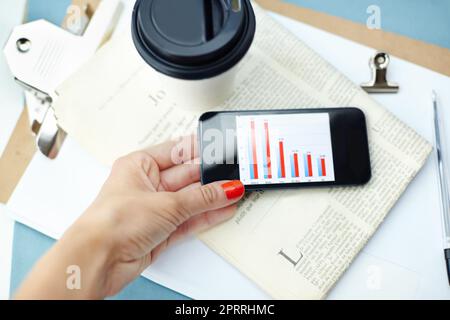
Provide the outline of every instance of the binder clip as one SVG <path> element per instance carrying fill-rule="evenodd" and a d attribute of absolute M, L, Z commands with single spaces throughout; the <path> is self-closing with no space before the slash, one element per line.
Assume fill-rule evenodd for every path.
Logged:
<path fill-rule="evenodd" d="M 31 129 L 36 136 L 37 144 L 39 151 L 50 159 L 55 159 L 67 134 L 58 126 L 52 106 L 53 102 L 57 97 L 56 92 L 57 87 L 91 57 L 112 32 L 119 17 L 121 5 L 120 0 L 102 0 L 94 13 L 90 5 L 77 6 L 70 23 L 66 20 L 65 29 L 56 26 L 44 20 L 38 20 L 15 27 L 4 49 L 5 58 L 16 81 L 24 88 Z"/>
<path fill-rule="evenodd" d="M 390 58 L 388 54 L 382 52 L 378 52 L 375 56 L 370 59 L 370 66 L 372 70 L 372 80 L 369 82 L 361 85 L 362 89 L 369 93 L 397 93 L 399 90 L 399 85 L 388 81 L 387 76 L 388 67 L 390 62 Z"/>

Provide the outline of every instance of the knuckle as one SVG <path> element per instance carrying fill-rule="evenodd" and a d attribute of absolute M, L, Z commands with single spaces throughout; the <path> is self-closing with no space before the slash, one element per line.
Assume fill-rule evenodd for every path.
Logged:
<path fill-rule="evenodd" d="M 127 160 L 126 157 L 121 157 L 117 159 L 116 159 L 113 164 L 113 169 L 116 169 L 122 167 Z"/>
<path fill-rule="evenodd" d="M 125 161 L 126 159 L 127 163 L 131 163 L 139 165 L 144 164 L 150 162 L 151 157 L 145 152 L 141 151 L 137 151 L 135 152 L 134 152 L 125 157 Z"/>
<path fill-rule="evenodd" d="M 219 195 L 216 189 L 213 185 L 206 185 L 202 187 L 201 186 L 200 192 L 201 190 L 201 194 L 203 201 L 207 206 L 210 205 L 211 205 L 218 201 Z"/>
<path fill-rule="evenodd" d="M 179 196 L 178 198 L 174 192 L 170 197 L 168 193 L 166 199 L 167 207 L 169 208 L 173 211 L 177 211 L 178 209 L 182 207 L 182 202 L 180 198 L 179 200 Z"/>
<path fill-rule="evenodd" d="M 113 170 L 121 170 L 125 168 L 128 168 L 135 158 L 136 157 L 135 153 L 124 156 L 117 158 L 113 164 Z"/>
<path fill-rule="evenodd" d="M 153 158 L 147 153 L 143 151 L 137 151 L 124 156 L 123 156 L 115 160 L 111 169 L 115 172 L 121 172 L 129 170 L 133 168 L 142 168 L 146 173 L 153 166 L 156 164 Z"/>
<path fill-rule="evenodd" d="M 162 199 L 162 203 L 164 203 L 164 206 L 168 211 L 173 212 L 178 212 L 183 207 L 183 203 L 176 193 L 163 192 L 160 194 L 164 197 Z"/>
<path fill-rule="evenodd" d="M 175 225 L 178 225 L 188 217 L 189 213 L 184 207 L 183 202 L 180 198 L 175 195 L 177 194 L 170 194 L 172 195 L 167 194 L 165 201 L 164 201 L 166 205 L 165 206 L 167 209 L 166 213 L 167 215 Z"/>
<path fill-rule="evenodd" d="M 189 175 L 190 181 L 194 181 L 198 180 L 198 177 L 200 173 L 200 168 L 197 167 L 194 162 L 194 164 L 189 164 Z"/>

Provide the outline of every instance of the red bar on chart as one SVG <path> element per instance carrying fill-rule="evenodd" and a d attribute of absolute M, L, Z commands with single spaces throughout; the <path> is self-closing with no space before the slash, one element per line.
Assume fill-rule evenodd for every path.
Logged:
<path fill-rule="evenodd" d="M 307 159 L 308 173 L 308 177 L 312 177 L 313 176 L 312 163 L 312 157 L 310 153 L 307 154 Z"/>
<path fill-rule="evenodd" d="M 299 177 L 300 176 L 299 172 L 299 168 L 298 155 L 297 153 L 294 153 L 294 159 L 295 173 L 295 177 Z"/>
<path fill-rule="evenodd" d="M 266 147 L 266 158 L 267 164 L 266 162 L 267 168 L 267 178 L 270 179 L 272 178 L 272 170 L 271 161 L 270 144 L 270 140 L 268 123 L 267 120 L 264 124 L 265 131 Z"/>
<path fill-rule="evenodd" d="M 258 179 L 258 168 L 257 161 L 256 142 L 255 122 L 251 121 L 251 134 L 252 152 L 253 168 L 254 178 L 257 179 Z"/>
<path fill-rule="evenodd" d="M 279 178 L 285 178 L 286 176 L 285 163 L 284 148 L 284 144 L 282 140 L 280 140 L 279 143 L 279 151 L 280 171 L 281 177 Z"/>
<path fill-rule="evenodd" d="M 325 159 L 323 156 L 321 159 L 321 170 L 322 176 L 326 176 L 327 175 L 326 170 L 326 164 Z"/>

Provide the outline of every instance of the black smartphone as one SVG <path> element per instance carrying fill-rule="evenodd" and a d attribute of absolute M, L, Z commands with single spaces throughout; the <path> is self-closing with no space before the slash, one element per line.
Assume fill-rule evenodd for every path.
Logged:
<path fill-rule="evenodd" d="M 199 121 L 199 141 L 201 156 L 201 180 L 203 184 L 224 180 L 241 180 L 248 190 L 255 190 L 292 187 L 361 185 L 367 183 L 371 177 L 371 168 L 365 114 L 358 108 L 325 108 L 320 109 L 269 110 L 259 111 L 237 111 L 209 112 L 202 115 Z"/>

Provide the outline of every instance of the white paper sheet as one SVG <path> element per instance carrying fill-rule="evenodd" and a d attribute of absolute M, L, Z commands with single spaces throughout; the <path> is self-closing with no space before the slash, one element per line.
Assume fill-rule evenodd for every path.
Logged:
<path fill-rule="evenodd" d="M 363 298 L 450 298 L 450 290 L 447 284 L 441 247 L 441 231 L 435 167 L 433 161 L 429 162 L 412 184 L 364 250 L 332 291 L 329 297 L 335 299 L 352 297 Z M 9 208 L 15 212 L 17 219 L 53 237 L 58 237 L 62 232 L 92 200 L 108 172 L 107 168 L 102 167 L 68 138 L 59 158 L 53 162 L 36 155 L 9 203 Z M 170 288 L 197 299 L 240 298 L 268 298 L 265 294 L 236 270 L 196 239 L 189 239 L 166 252 L 144 275 Z M 450 106 L 449 78 L 392 57 L 390 77 L 401 85 L 401 92 L 397 95 L 382 95 L 374 97 L 422 135 L 432 141 L 432 131 L 430 93 L 433 87 L 438 93 L 442 104 Z M 351 79 L 358 83 L 370 79 L 368 60 L 373 50 L 286 18 L 275 16 L 279 20 Z M 450 111 L 447 107 L 446 118 L 450 119 Z"/>

